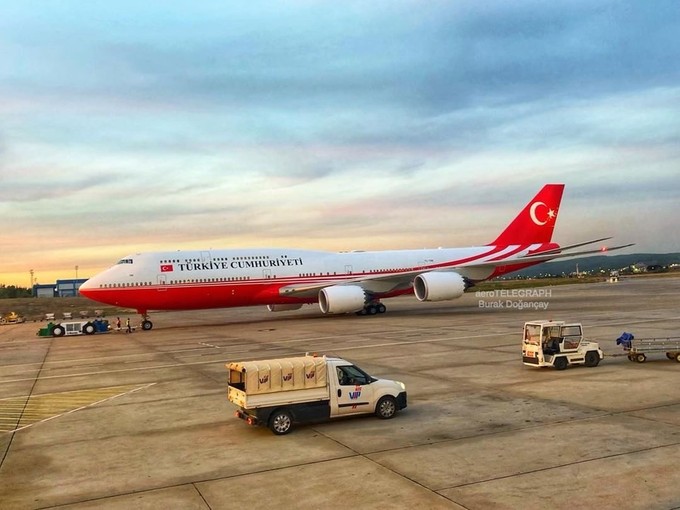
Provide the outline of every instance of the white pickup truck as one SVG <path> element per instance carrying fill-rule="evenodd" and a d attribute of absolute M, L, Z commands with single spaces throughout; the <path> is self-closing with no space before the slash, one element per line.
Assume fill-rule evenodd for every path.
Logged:
<path fill-rule="evenodd" d="M 255 361 L 233 362 L 226 364 L 229 371 L 228 400 L 239 407 L 235 415 L 250 424 L 268 426 L 274 434 L 281 435 L 290 432 L 294 423 L 322 421 L 341 416 L 375 413 L 380 419 L 392 418 L 396 412 L 407 406 L 407 395 L 404 383 L 385 379 L 376 379 L 348 361 L 339 358 L 307 356 Z"/>

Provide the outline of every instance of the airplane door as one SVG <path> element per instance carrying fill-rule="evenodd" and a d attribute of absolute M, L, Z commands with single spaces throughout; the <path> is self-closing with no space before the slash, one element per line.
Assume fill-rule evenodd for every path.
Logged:
<path fill-rule="evenodd" d="M 167 277 L 165 274 L 159 274 L 157 277 L 157 282 L 159 286 L 158 289 L 160 291 L 166 291 Z"/>
<path fill-rule="evenodd" d="M 201 254 L 201 261 L 204 262 L 211 262 L 212 260 L 211 256 L 211 252 L 207 251 L 202 251 Z"/>
<path fill-rule="evenodd" d="M 346 265 L 345 268 L 345 273 L 348 274 L 352 274 L 353 266 L 351 265 Z"/>
<path fill-rule="evenodd" d="M 265 279 L 269 279 L 272 277 L 271 273 L 271 269 L 263 269 L 263 278 Z"/>

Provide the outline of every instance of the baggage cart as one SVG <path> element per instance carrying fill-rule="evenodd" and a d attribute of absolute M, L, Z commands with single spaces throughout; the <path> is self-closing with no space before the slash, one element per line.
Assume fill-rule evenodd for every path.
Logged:
<path fill-rule="evenodd" d="M 665 353 L 666 358 L 680 362 L 680 337 L 663 337 L 635 338 L 633 334 L 624 332 L 616 341 L 618 345 L 622 345 L 625 353 L 627 351 L 627 356 L 630 361 L 635 361 L 641 363 L 645 362 L 648 354 Z"/>

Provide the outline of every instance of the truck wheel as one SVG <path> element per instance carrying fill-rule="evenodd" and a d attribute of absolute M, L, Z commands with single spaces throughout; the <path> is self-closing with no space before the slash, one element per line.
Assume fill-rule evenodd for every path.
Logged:
<path fill-rule="evenodd" d="M 83 330 L 84 334 L 89 335 L 93 335 L 96 331 L 96 330 L 95 326 L 91 323 L 88 323 L 84 325 Z"/>
<path fill-rule="evenodd" d="M 384 419 L 388 419 L 392 418 L 395 414 L 397 410 L 396 401 L 393 396 L 384 396 L 380 398 L 376 406 L 375 413 L 379 418 Z"/>
<path fill-rule="evenodd" d="M 645 354 L 641 353 L 640 353 L 636 355 L 635 360 L 639 363 L 644 363 L 646 359 L 646 358 Z"/>
<path fill-rule="evenodd" d="M 678 362 L 680 362 L 680 352 L 679 352 L 675 354 L 675 360 Z"/>
<path fill-rule="evenodd" d="M 567 368 L 568 362 L 566 357 L 562 356 L 558 357 L 554 360 L 553 364 L 556 370 L 563 370 Z"/>
<path fill-rule="evenodd" d="M 55 337 L 59 337 L 64 336 L 65 332 L 65 330 L 63 326 L 58 325 L 54 327 L 52 331 L 52 335 Z"/>
<path fill-rule="evenodd" d="M 292 428 L 292 424 L 293 422 L 291 413 L 285 409 L 280 409 L 282 410 L 277 410 L 271 414 L 269 421 L 269 427 L 272 432 L 277 435 L 283 435 L 288 433 Z"/>
<path fill-rule="evenodd" d="M 588 351 L 585 356 L 585 365 L 588 367 L 595 367 L 599 364 L 600 360 L 599 352 L 595 351 Z"/>

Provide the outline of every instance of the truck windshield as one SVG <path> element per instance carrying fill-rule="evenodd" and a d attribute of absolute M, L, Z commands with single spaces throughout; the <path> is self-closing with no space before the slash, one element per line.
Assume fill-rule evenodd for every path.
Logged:
<path fill-rule="evenodd" d="M 527 324 L 525 327 L 524 342 L 528 344 L 536 345 L 540 345 L 540 325 L 531 324 Z"/>

